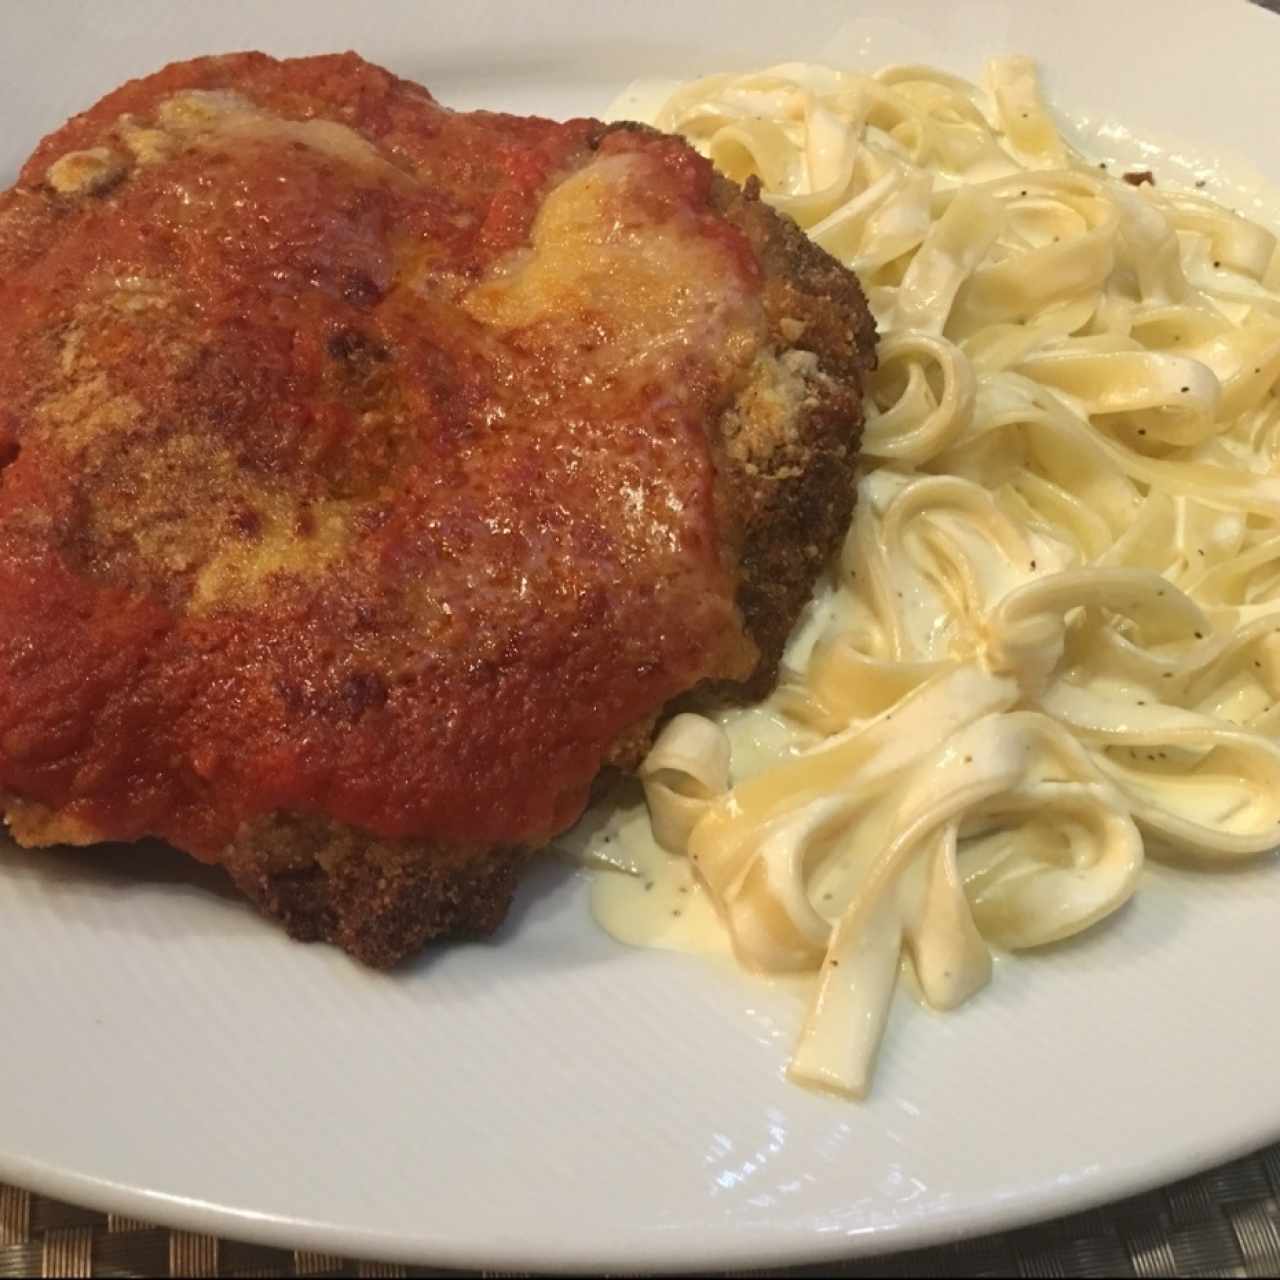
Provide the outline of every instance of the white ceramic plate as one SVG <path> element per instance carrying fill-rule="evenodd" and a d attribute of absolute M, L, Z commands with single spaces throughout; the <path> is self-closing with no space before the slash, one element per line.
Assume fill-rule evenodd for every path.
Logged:
<path fill-rule="evenodd" d="M 293 945 L 205 874 L 165 852 L 26 855 L 0 848 L 0 1177 L 74 1201 L 189 1228 L 335 1253 L 477 1267 L 654 1269 L 777 1264 L 915 1246 L 1076 1209 L 1163 1181 L 1279 1136 L 1280 868 L 1272 861 L 1228 876 L 1154 871 L 1133 905 L 1092 935 L 998 969 L 993 986 L 959 1014 L 932 1017 L 901 1001 L 891 1023 L 872 1098 L 862 1106 L 800 1092 L 781 1076 L 798 1010 L 790 999 L 683 957 L 621 949 L 591 925 L 582 880 L 549 865 L 533 878 L 497 940 L 433 954 L 397 978 L 364 973 L 332 949 Z M 564 114 L 599 112 L 632 76 L 692 74 L 795 57 L 858 65 L 925 59 L 973 75 L 988 53 L 1023 50 L 1043 59 L 1054 100 L 1158 134 L 1187 137 L 1209 156 L 1234 151 L 1280 179 L 1279 20 L 1235 0 L 878 2 L 738 4 L 729 0 L 457 5 L 233 0 L 203 6 L 44 0 L 0 14 L 0 181 L 7 181 L 37 137 L 126 77 L 196 53 L 253 46 L 283 55 L 351 47 L 429 85 L 445 102 Z"/>

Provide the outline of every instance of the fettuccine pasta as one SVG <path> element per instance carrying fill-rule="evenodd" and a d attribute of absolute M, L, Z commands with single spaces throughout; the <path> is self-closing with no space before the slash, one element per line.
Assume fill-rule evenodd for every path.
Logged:
<path fill-rule="evenodd" d="M 629 875 L 629 911 L 654 902 L 673 925 L 650 940 L 689 944 L 692 917 L 750 970 L 814 975 L 811 1001 L 790 1069 L 797 1080 L 852 1094 L 863 1093 L 904 956 L 930 1006 L 951 1009 L 989 981 L 993 947 L 1017 951 L 1067 937 L 1115 911 L 1136 889 L 1145 853 L 1229 863 L 1272 848 L 1280 834 L 1280 502 L 1280 263 L 1273 234 L 1197 194 L 1129 184 L 1076 154 L 1053 125 L 1028 59 L 993 60 L 981 87 L 925 67 L 900 66 L 865 75 L 800 64 L 699 80 L 672 93 L 651 123 L 683 135 L 735 180 L 759 180 L 766 199 L 860 276 L 881 330 L 880 364 L 870 392 L 857 511 L 838 562 L 790 646 L 778 692 L 762 708 L 672 719 L 640 771 L 648 809 L 624 811 L 572 840 L 581 855 Z"/>

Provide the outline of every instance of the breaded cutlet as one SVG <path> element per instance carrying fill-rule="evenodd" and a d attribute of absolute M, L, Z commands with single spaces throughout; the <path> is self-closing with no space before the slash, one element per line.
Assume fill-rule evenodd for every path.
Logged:
<path fill-rule="evenodd" d="M 698 688 L 755 698 L 771 686 L 785 639 L 852 513 L 863 379 L 874 362 L 874 328 L 856 280 L 757 196 L 721 177 L 683 141 L 635 126 L 447 111 L 423 89 L 349 54 L 282 60 L 251 52 L 179 63 L 122 87 L 42 141 L 0 204 L 0 809 L 23 845 L 159 839 L 224 868 L 244 893 L 299 938 L 332 940 L 369 965 L 389 966 L 434 938 L 488 932 L 501 921 L 529 853 L 577 820 L 601 767 L 635 765 L 670 702 Z"/>

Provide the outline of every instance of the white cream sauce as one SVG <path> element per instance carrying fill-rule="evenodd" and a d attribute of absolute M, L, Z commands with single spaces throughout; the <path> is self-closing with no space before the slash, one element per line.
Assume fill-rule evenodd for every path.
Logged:
<path fill-rule="evenodd" d="M 1019 709 L 1042 694 L 1035 672 L 1017 670 L 1036 648 L 1062 655 L 1063 611 L 1047 594 L 1031 634 L 1017 631 L 1018 617 L 1004 618 L 1007 635 L 990 634 L 991 603 L 1050 584 L 1035 581 L 1047 575 L 1069 576 L 1080 564 L 1078 549 L 1039 524 L 1018 524 L 1021 538 L 999 547 L 981 531 L 985 525 L 963 509 L 953 512 L 945 501 L 932 507 L 895 560 L 888 595 L 895 595 L 907 653 L 972 662 L 989 680 L 1005 673 L 1016 676 L 1020 693 L 1005 706 L 1016 729 L 995 731 L 976 723 L 955 738 L 955 747 L 934 759 L 927 773 L 893 799 L 902 811 L 886 808 L 884 830 L 863 843 L 886 849 L 896 846 L 900 832 L 896 820 L 917 806 L 932 804 L 932 794 L 964 793 L 969 776 L 987 774 L 992 798 L 1003 796 L 1000 768 L 1009 775 L 1010 795 L 1050 794 L 1059 785 L 1098 788 L 1094 813 L 1103 824 L 1086 837 L 1084 825 L 1040 820 L 1040 803 L 1030 804 L 1018 838 L 1040 858 L 1045 905 L 1079 899 L 1076 906 L 1061 911 L 1080 927 L 1108 911 L 1106 883 L 1089 890 L 1082 867 L 1098 867 L 1100 877 L 1129 885 L 1113 894 L 1119 902 L 1131 889 L 1130 868 L 1141 863 L 1141 843 L 1122 802 L 1096 776 L 1071 731 L 1045 733 L 1046 716 L 1062 725 L 1077 726 L 1071 715 L 1088 711 L 1091 696 L 1108 707 L 1101 721 L 1122 734 L 1142 734 L 1150 717 L 1153 744 L 1169 726 L 1168 753 L 1158 755 L 1138 748 L 1098 748 L 1093 757 L 1120 786 L 1134 815 L 1146 807 L 1146 819 L 1192 846 L 1216 832 L 1222 836 L 1222 849 L 1256 847 L 1259 831 L 1272 829 L 1274 798 L 1259 783 L 1263 769 L 1274 767 L 1272 743 L 1261 741 L 1251 747 L 1227 742 L 1190 761 L 1173 744 L 1179 734 L 1204 736 L 1204 725 L 1193 722 L 1198 712 L 1241 724 L 1256 721 L 1271 710 L 1272 650 L 1260 645 L 1244 677 L 1215 684 L 1211 698 L 1198 708 L 1158 708 L 1163 676 L 1159 645 L 1149 645 L 1145 680 L 1136 676 L 1096 681 L 1076 692 L 1069 671 L 1061 672 L 1052 700 L 1047 695 L 1039 714 L 1028 717 Z M 827 1064 L 838 1061 L 850 1022 L 880 1022 L 888 1005 L 878 992 L 891 991 L 899 962 L 899 938 L 914 931 L 934 948 L 935 963 L 917 954 L 918 973 L 904 963 L 909 990 L 920 996 L 917 978 L 931 989 L 936 1007 L 949 1007 L 972 992 L 981 963 L 964 930 L 974 928 L 966 913 L 952 920 L 935 905 L 947 900 L 911 881 L 912 870 L 882 910 L 854 917 L 842 913 L 858 894 L 849 882 L 866 878 L 860 848 L 824 849 L 820 841 L 806 877 L 807 908 L 793 912 L 793 919 L 802 922 L 806 910 L 837 927 L 822 970 L 781 980 L 785 988 L 801 990 L 834 1007 L 840 1016 L 814 1021 L 819 1030 L 799 1054 L 810 1057 L 802 1079 L 858 1092 L 865 1084 L 865 1066 L 843 1067 L 826 1079 Z M 736 926 L 740 949 L 751 949 L 750 929 L 770 927 L 747 914 L 731 925 L 729 907 L 723 919 L 689 856 L 669 854 L 656 842 L 638 785 L 620 799 L 597 807 L 577 829 L 560 841 L 577 858 L 598 869 L 592 896 L 593 911 L 601 926 L 622 942 L 734 959 L 732 938 Z M 1062 133 L 1088 162 L 1114 175 L 1150 170 L 1159 191 L 1180 192 L 1209 198 L 1265 226 L 1280 227 L 1280 192 L 1244 160 L 1166 139 L 1140 137 L 1098 116 L 1080 113 L 1066 118 Z M 824 741 L 822 735 L 784 717 L 777 695 L 756 707 L 716 716 L 730 747 L 730 787 L 722 816 L 742 813 L 732 789 Z M 1019 914 L 1032 897 L 1011 880 L 1001 885 L 994 870 L 1006 854 L 1007 832 L 982 827 L 980 807 L 971 823 L 957 829 L 967 860 L 966 889 L 983 932 L 1012 947 L 1030 945 L 1019 931 Z M 772 187 L 775 201 L 804 196 L 841 174 L 850 137 L 838 120 L 827 122 L 797 105 L 802 98 L 769 88 L 757 118 L 803 138 L 803 163 L 810 185 L 782 168 Z M 1149 565 L 1158 572 L 1181 571 L 1182 590 L 1195 591 L 1195 580 L 1185 572 L 1210 550 L 1212 564 L 1231 557 L 1244 538 L 1244 519 L 1209 502 L 1178 497 L 1168 562 Z M 1280 286 L 1280 251 L 1273 252 L 1269 270 L 1258 271 L 1266 256 L 1249 263 L 1247 235 L 1241 241 L 1244 267 L 1235 273 L 1208 251 L 1209 236 L 1195 229 L 1177 231 L 1178 249 L 1188 279 L 1195 285 L 1211 276 L 1232 278 L 1219 307 L 1221 315 L 1236 325 L 1249 309 L 1243 299 Z M 785 661 L 794 671 L 805 671 L 819 636 L 876 625 L 850 595 L 829 581 L 822 583 L 793 635 Z M 1220 354 L 1211 343 L 1202 342 L 1186 360 L 1166 342 L 1157 374 L 1178 383 L 1172 392 L 1200 394 L 1196 379 L 1207 380 L 1215 397 L 1238 369 L 1214 364 Z M 653 121 L 679 84 L 669 80 L 649 80 L 633 83 L 612 105 L 607 117 Z M 1029 246 L 1042 249 L 1057 241 L 1066 205 L 1059 201 L 1054 219 L 1042 220 L 1034 192 L 1031 201 L 1011 202 L 1007 226 Z M 938 584 L 947 572 L 933 573 L 925 548 L 935 532 L 968 567 L 967 587 L 978 604 L 969 616 L 964 599 L 939 596 Z M 906 474 L 888 464 L 866 478 L 861 487 L 861 501 L 880 516 L 909 482 L 919 482 L 921 472 Z M 1035 183 L 1035 166 L 1023 167 L 995 147 L 963 170 L 966 185 L 1019 174 L 1029 187 Z M 1106 414 L 1107 404 L 1090 402 L 1070 386 L 1048 381 L 1081 422 Z M 1112 205 L 1131 220 L 1127 233 L 1138 236 L 1148 229 L 1132 199 L 1116 195 Z M 1076 861 L 1076 841 L 1111 850 L 1103 859 Z M 1006 68 L 1002 87 L 1006 95 L 1035 94 Z M 1075 494 L 1086 509 L 1113 499 L 1104 488 Z M 1019 334 L 1008 332 L 1025 321 L 993 326 L 990 338 L 1016 344 Z M 852 983 L 832 982 L 827 968 L 838 953 Z M 1137 406 L 1139 410 L 1174 398 L 1153 374 L 1156 397 Z M 977 720 L 987 708 L 953 707 L 961 724 Z M 1188 807 L 1178 812 L 1167 783 L 1175 777 L 1186 783 L 1177 802 Z M 892 153 L 898 142 L 870 127 L 876 146 Z M 950 196 L 956 179 L 935 172 L 936 190 Z M 1211 527 L 1184 528 L 1190 511 L 1211 520 Z M 1087 220 L 1062 232 L 1064 237 L 1089 235 Z M 742 108 L 744 90 L 725 90 L 725 99 Z M 1275 598 L 1275 592 L 1258 587 L 1258 610 Z M 936 911 L 927 933 L 921 933 L 921 910 Z M 1046 143 L 1039 156 L 1056 155 L 1059 167 L 1064 153 Z M 1146 266 L 1155 269 L 1156 245 L 1146 246 Z M 1219 768 L 1207 768 L 1211 753 L 1226 752 Z M 1253 448 L 1224 438 L 1223 451 Z M 975 679 L 971 689 L 976 700 L 982 692 L 983 681 Z M 879 1032 L 872 1030 L 862 1037 L 873 1048 Z M 882 327 L 898 315 L 897 311 L 881 313 Z M 1256 470 L 1255 459 L 1241 457 L 1239 465 Z M 1234 620 L 1222 623 L 1224 634 L 1240 623 Z M 923 741 L 935 725 L 918 729 Z M 809 68 L 806 76 L 821 76 L 821 68 Z M 1035 104 L 1028 98 L 1029 116 L 1035 116 Z M 1246 751 L 1262 752 L 1248 763 Z M 878 301 L 874 288 L 868 288 L 873 305 Z M 1046 626 L 1058 633 L 1056 641 L 1044 630 Z M 849 936 L 844 944 L 838 940 L 841 929 Z M 1280 643 L 1272 647 L 1280 664 Z M 1061 330 L 1071 333 L 1082 321 Z M 1233 762 L 1230 751 L 1243 753 Z M 892 279 L 889 288 L 901 293 Z M 1001 915 L 1012 904 L 1007 920 Z M 1039 377 L 1051 377 L 1042 367 Z"/>

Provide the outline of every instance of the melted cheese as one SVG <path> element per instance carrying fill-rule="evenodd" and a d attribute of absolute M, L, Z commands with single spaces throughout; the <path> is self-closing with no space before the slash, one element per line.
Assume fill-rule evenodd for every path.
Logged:
<path fill-rule="evenodd" d="M 413 182 L 412 177 L 391 163 L 374 144 L 358 132 L 338 122 L 318 118 L 302 121 L 290 120 L 260 108 L 236 92 L 191 90 L 171 96 L 158 106 L 155 128 L 139 128 L 130 121 L 124 122 L 124 134 L 140 163 L 151 163 L 167 158 L 178 143 L 207 147 L 256 141 L 297 143 L 366 173 L 398 182 Z"/>
<path fill-rule="evenodd" d="M 600 156 L 554 188 L 544 200 L 534 224 L 530 247 L 513 252 L 463 303 L 469 314 L 486 325 L 509 331 L 564 320 L 586 335 L 594 325 L 609 337 L 592 351 L 580 352 L 586 379 L 625 370 L 651 379 L 673 373 L 683 352 L 716 352 L 723 361 L 740 364 L 758 346 L 758 314 L 748 290 L 732 288 L 720 247 L 679 216 L 656 219 L 648 215 L 642 197 L 654 175 L 652 159 L 638 154 Z M 678 382 L 667 389 L 679 395 Z"/>
<path fill-rule="evenodd" d="M 229 603 L 244 606 L 264 598 L 270 590 L 273 576 L 280 573 L 311 579 L 322 579 L 330 567 L 348 553 L 353 541 L 353 513 L 361 504 L 338 501 L 326 501 L 309 504 L 304 510 L 297 502 L 266 491 L 254 493 L 252 486 L 246 486 L 262 526 L 252 540 L 241 543 L 226 537 L 220 538 L 212 557 L 198 573 L 190 605 L 196 612 Z M 298 527 L 304 515 L 312 532 L 304 535 Z"/>
<path fill-rule="evenodd" d="M 127 167 L 123 158 L 108 148 L 102 146 L 68 153 L 50 165 L 46 177 L 47 182 L 58 194 L 69 195 L 95 194 L 111 186 L 123 176 Z"/>

